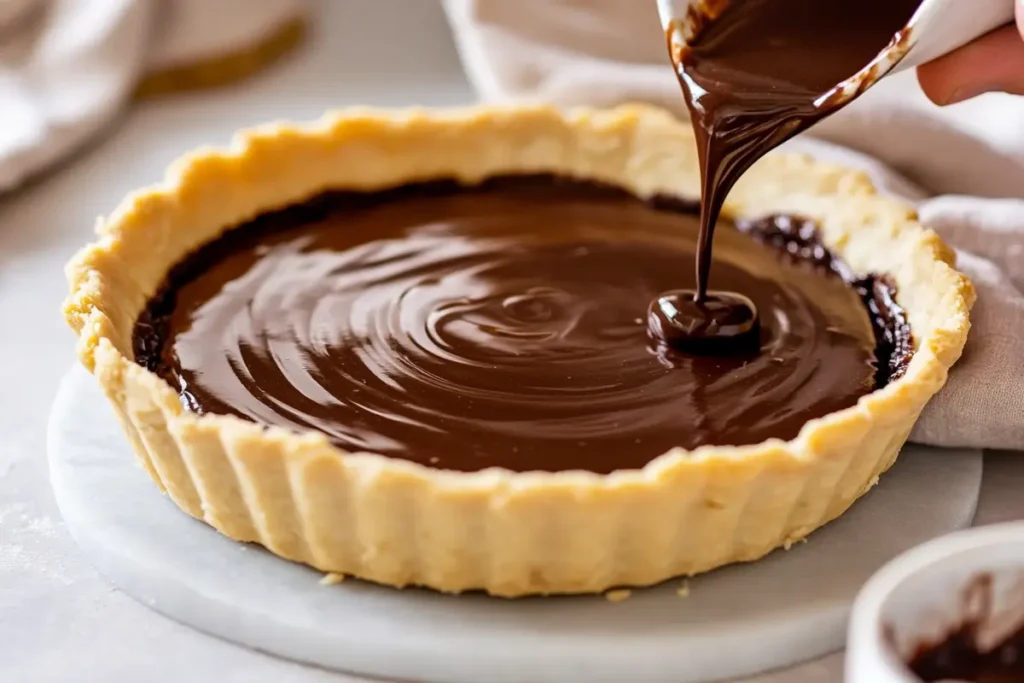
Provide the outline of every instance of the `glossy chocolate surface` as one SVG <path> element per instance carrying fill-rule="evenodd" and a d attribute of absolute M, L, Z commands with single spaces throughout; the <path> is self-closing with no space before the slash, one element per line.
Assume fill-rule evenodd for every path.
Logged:
<path fill-rule="evenodd" d="M 758 344 L 727 356 L 680 353 L 650 335 L 647 308 L 660 292 L 696 284 L 685 264 L 694 254 L 699 226 L 691 204 L 666 198 L 648 204 L 617 190 L 547 177 L 511 177 L 464 189 L 451 182 L 434 182 L 375 193 L 335 193 L 264 215 L 204 247 L 176 267 L 135 328 L 136 359 L 171 382 L 189 410 L 237 415 L 266 424 L 320 430 L 345 450 L 375 452 L 440 468 L 471 471 L 496 466 L 518 471 L 579 469 L 602 472 L 640 467 L 673 447 L 756 443 L 772 437 L 792 439 L 808 420 L 852 405 L 907 362 L 883 344 L 886 333 L 909 344 L 909 329 L 898 325 L 899 308 L 884 308 L 873 324 L 864 301 L 892 299 L 886 282 L 871 278 L 848 284 L 808 224 L 780 216 L 720 230 L 714 284 L 746 293 L 760 312 Z M 821 258 L 803 258 L 804 249 Z"/>
<path fill-rule="evenodd" d="M 835 88 L 864 68 L 892 41 L 898 41 L 921 0 L 710 0 L 691 18 L 699 28 L 690 46 L 672 57 L 695 131 L 702 176 L 701 229 L 696 258 L 696 302 L 704 301 L 712 262 L 714 231 L 724 200 L 737 180 L 763 155 L 842 106 Z M 704 328 L 706 308 L 689 307 L 685 328 Z"/>

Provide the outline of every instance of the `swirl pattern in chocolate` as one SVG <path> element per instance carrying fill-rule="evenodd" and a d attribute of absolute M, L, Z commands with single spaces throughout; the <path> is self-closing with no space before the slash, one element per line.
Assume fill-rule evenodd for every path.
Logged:
<path fill-rule="evenodd" d="M 602 473 L 639 467 L 672 448 L 793 438 L 806 421 L 852 405 L 880 381 L 875 327 L 860 294 L 831 268 L 766 246 L 724 223 L 717 234 L 713 285 L 746 294 L 760 311 L 760 343 L 742 353 L 687 355 L 658 342 L 648 330 L 647 307 L 663 291 L 694 286 L 691 264 L 699 226 L 691 205 L 665 200 L 652 205 L 610 188 L 543 177 L 496 179 L 470 189 L 440 181 L 375 193 L 335 193 L 260 217 L 199 250 L 177 267 L 135 327 L 136 358 L 175 385 L 186 408 L 199 413 L 235 414 L 264 424 L 321 431 L 345 450 L 373 452 L 464 472 L 500 466 L 514 471 L 582 469 Z"/>

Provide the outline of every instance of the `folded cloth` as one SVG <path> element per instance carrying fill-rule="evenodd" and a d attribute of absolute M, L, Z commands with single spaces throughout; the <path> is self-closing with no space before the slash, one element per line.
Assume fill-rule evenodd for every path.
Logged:
<path fill-rule="evenodd" d="M 920 91 L 913 73 L 905 72 L 884 79 L 852 105 L 815 127 L 798 145 L 814 155 L 839 160 L 867 171 L 881 190 L 916 203 L 923 223 L 940 234 L 958 252 L 958 267 L 973 280 L 978 292 L 968 344 L 946 387 L 929 404 L 910 438 L 929 445 L 1024 449 L 1024 98 L 992 94 L 943 110 L 930 104 Z M 443 0 L 465 70 L 482 100 L 495 102 L 544 101 L 565 105 L 609 105 L 642 100 L 687 115 L 669 62 L 654 0 Z M 834 145 L 858 150 L 857 155 Z"/>
<path fill-rule="evenodd" d="M 280 51 L 283 45 L 280 33 L 303 19 L 305 0 L 0 0 L 0 191 L 7 190 L 65 156 L 96 134 L 115 116 L 144 77 L 149 90 L 166 90 L 174 84 L 170 81 L 217 82 L 261 61 L 252 52 L 263 46 Z M 192 73 L 186 67 L 204 68 Z"/>

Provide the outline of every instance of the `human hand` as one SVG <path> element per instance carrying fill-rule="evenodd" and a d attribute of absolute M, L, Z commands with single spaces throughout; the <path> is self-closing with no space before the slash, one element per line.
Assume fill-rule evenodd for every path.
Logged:
<path fill-rule="evenodd" d="M 1006 26 L 989 33 L 951 53 L 919 67 L 918 78 L 924 92 L 935 104 L 946 105 L 966 100 L 987 92 L 1004 92 L 1024 95 L 1024 0 L 1016 0 L 1016 26 Z"/>

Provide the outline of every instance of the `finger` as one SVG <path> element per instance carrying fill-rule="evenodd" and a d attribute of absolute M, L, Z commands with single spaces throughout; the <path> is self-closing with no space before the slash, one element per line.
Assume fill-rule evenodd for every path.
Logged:
<path fill-rule="evenodd" d="M 934 61 L 919 67 L 918 78 L 924 92 L 934 102 L 941 105 L 953 104 L 987 92 L 1005 92 L 1024 95 L 1024 8 L 1024 0 L 1017 0 L 1017 26 L 1007 26 L 996 30 Z"/>

